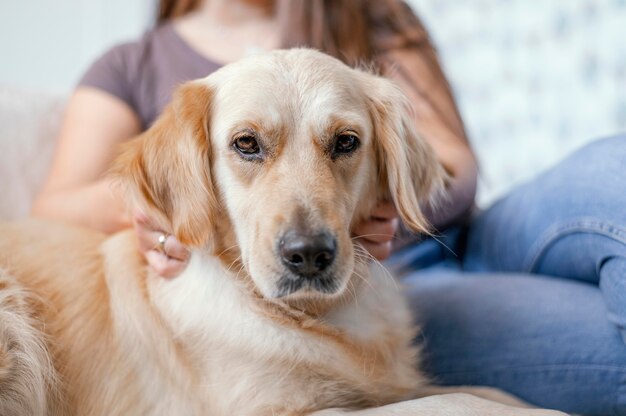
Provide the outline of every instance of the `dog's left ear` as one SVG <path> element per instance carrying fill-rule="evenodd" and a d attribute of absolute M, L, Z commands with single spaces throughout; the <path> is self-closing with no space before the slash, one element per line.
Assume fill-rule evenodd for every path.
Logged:
<path fill-rule="evenodd" d="M 429 232 L 429 225 L 422 210 L 425 205 L 432 203 L 443 191 L 448 176 L 428 143 L 417 133 L 409 101 L 403 92 L 392 82 L 381 77 L 367 74 L 366 87 L 374 130 L 374 147 L 376 155 L 379 179 L 379 198 L 393 201 L 401 219 L 407 227 L 416 232 Z"/>
<path fill-rule="evenodd" d="M 171 102 L 153 126 L 137 138 L 123 145 L 122 153 L 114 162 L 111 173 L 120 179 L 135 203 L 145 210 L 148 216 L 166 229 L 171 230 L 179 241 L 188 246 L 200 246 L 206 244 L 212 232 L 218 208 L 215 189 L 212 181 L 210 164 L 211 156 L 209 128 L 212 91 L 203 81 L 192 81 L 178 88 Z"/>

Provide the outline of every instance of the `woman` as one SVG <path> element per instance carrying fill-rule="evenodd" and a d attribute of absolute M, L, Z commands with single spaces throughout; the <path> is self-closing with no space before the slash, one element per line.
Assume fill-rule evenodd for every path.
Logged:
<path fill-rule="evenodd" d="M 381 67 L 395 68 L 392 73 L 414 102 L 419 130 L 429 141 L 455 179 L 451 188 L 451 202 L 443 214 L 434 219 L 437 224 L 451 223 L 469 210 L 473 202 L 476 179 L 476 162 L 466 140 L 458 113 L 425 31 L 407 7 L 398 1 L 370 2 L 352 0 L 336 2 L 319 0 L 314 1 L 228 0 L 193 1 L 189 0 L 161 1 L 158 27 L 138 42 L 116 47 L 95 63 L 81 81 L 68 106 L 57 153 L 50 175 L 34 205 L 33 214 L 71 221 L 110 233 L 128 226 L 130 222 L 120 198 L 112 193 L 109 181 L 101 178 L 115 154 L 115 145 L 132 137 L 149 126 L 169 100 L 174 86 L 187 80 L 206 76 L 221 65 L 238 59 L 251 52 L 300 45 L 317 47 L 353 65 L 376 58 Z M 361 240 L 371 253 L 381 259 L 388 256 L 397 222 L 393 206 L 383 205 L 374 213 L 375 217 L 355 230 L 356 235 L 371 235 Z M 141 242 L 151 263 L 163 275 L 171 276 L 179 273 L 186 252 L 169 237 L 167 243 L 168 258 L 153 250 L 160 233 L 147 233 L 149 220 L 138 213 L 136 217 Z"/>
<path fill-rule="evenodd" d="M 400 84 L 413 103 L 417 130 L 427 139 L 453 177 L 448 204 L 429 218 L 444 233 L 443 242 L 462 257 L 456 258 L 432 240 L 398 250 L 390 264 L 409 270 L 430 266 L 427 271 L 407 277 L 412 301 L 425 327 L 427 367 L 441 383 L 492 385 L 502 387 L 538 405 L 571 411 L 601 414 L 626 414 L 620 387 L 626 380 L 626 346 L 620 341 L 617 328 L 604 317 L 605 303 L 618 321 L 620 303 L 610 296 L 602 298 L 599 287 L 525 275 L 509 276 L 502 274 L 469 278 L 458 270 L 531 272 L 599 282 L 606 294 L 626 294 L 621 284 L 624 276 L 624 241 L 608 237 L 610 243 L 591 241 L 587 228 L 563 240 L 568 244 L 540 244 L 553 224 L 559 229 L 547 235 L 561 237 L 558 218 L 575 218 L 593 208 L 589 201 L 608 189 L 623 189 L 623 181 L 603 186 L 624 153 L 619 139 L 601 142 L 566 162 L 540 180 L 521 188 L 473 221 L 469 227 L 457 226 L 465 221 L 473 205 L 477 167 L 449 89 L 423 27 L 406 6 L 397 0 L 376 1 L 270 0 L 161 1 L 158 26 L 137 42 L 116 47 L 95 63 L 84 77 L 69 103 L 52 172 L 33 209 L 35 214 L 70 221 L 112 233 L 131 224 L 123 203 L 102 175 L 114 156 L 114 145 L 127 140 L 149 126 L 168 100 L 176 83 L 205 76 L 220 66 L 253 52 L 297 45 L 314 46 L 351 64 L 372 60 Z M 185 267 L 186 250 L 163 230 L 158 230 L 139 212 L 134 219 L 141 246 L 150 264 L 163 276 L 173 277 Z M 381 204 L 370 219 L 353 230 L 368 250 L 379 259 L 388 257 L 397 220 L 393 206 Z M 609 199 L 592 215 L 600 220 L 597 229 L 624 227 L 626 219 L 617 217 L 619 198 Z M 600 176 L 580 169 L 592 155 L 600 155 L 607 170 Z M 608 258 L 595 270 L 563 259 L 584 260 L 577 253 L 589 254 L 586 265 Z M 529 268 L 523 263 L 528 252 L 537 253 Z M 583 179 L 592 181 L 589 189 L 573 190 L 573 186 L 582 186 Z M 566 198 L 579 193 L 587 200 L 571 201 Z M 598 252 L 580 248 L 587 242 Z M 610 158 L 619 157 L 613 165 L 605 162 Z M 167 256 L 155 248 L 162 244 Z"/>

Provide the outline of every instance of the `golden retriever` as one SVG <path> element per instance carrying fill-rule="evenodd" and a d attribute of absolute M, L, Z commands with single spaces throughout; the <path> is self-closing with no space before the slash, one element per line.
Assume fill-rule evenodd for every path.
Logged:
<path fill-rule="evenodd" d="M 35 220 L 0 227 L 0 400 L 2 415 L 276 415 L 337 414 L 354 410 L 355 414 L 501 415 L 552 414 L 558 413 L 510 407 L 461 393 L 419 398 L 434 393 L 418 370 L 418 350 L 411 344 L 415 334 L 411 316 L 393 279 L 351 238 L 350 227 L 366 217 L 378 200 L 392 199 L 404 223 L 417 232 L 427 230 L 419 205 L 444 184 L 444 174 L 427 144 L 416 134 L 402 94 L 390 81 L 363 71 L 351 69 L 331 57 L 309 50 L 290 50 L 255 56 L 227 66 L 206 78 L 181 86 L 163 115 L 148 131 L 126 145 L 112 170 L 126 188 L 131 199 L 193 251 L 187 268 L 177 279 L 162 279 L 148 269 L 131 230 L 109 237 L 87 230 Z M 488 390 L 474 390 L 489 397 L 506 398 Z"/>

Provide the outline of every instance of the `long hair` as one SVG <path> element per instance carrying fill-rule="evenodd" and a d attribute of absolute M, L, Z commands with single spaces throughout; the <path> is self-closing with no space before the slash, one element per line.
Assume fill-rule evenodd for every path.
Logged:
<path fill-rule="evenodd" d="M 156 12 L 156 23 L 159 25 L 170 19 L 180 17 L 197 9 L 201 4 L 203 0 L 160 0 Z"/>
<path fill-rule="evenodd" d="M 460 137 L 466 140 L 467 135 L 448 82 L 440 66 L 436 52 L 424 26 L 404 0 L 274 0 L 281 33 L 281 48 L 300 47 L 314 48 L 333 56 L 354 67 L 365 66 L 388 75 L 389 71 L 398 73 L 418 96 L 427 102 L 440 119 Z M 157 18 L 157 25 L 170 19 L 182 16 L 197 9 L 204 0 L 160 0 Z M 400 62 L 389 58 L 388 51 L 411 50 L 413 59 Z M 428 67 L 427 76 L 423 77 L 424 66 Z"/>
<path fill-rule="evenodd" d="M 276 0 L 275 5 L 281 32 L 281 47 L 286 48 L 301 46 L 314 48 L 336 57 L 352 66 L 371 62 L 379 51 L 387 47 L 386 43 L 393 42 L 395 47 L 415 46 L 427 40 L 427 35 L 421 23 L 402 0 Z M 157 25 L 170 19 L 182 16 L 197 9 L 203 0 L 160 0 L 157 16 Z"/>

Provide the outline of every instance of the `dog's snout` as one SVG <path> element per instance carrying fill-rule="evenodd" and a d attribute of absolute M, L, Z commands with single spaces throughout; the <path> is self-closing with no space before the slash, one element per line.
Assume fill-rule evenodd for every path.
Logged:
<path fill-rule="evenodd" d="M 279 243 L 279 250 L 282 262 L 289 270 L 298 275 L 304 277 L 312 277 L 331 266 L 334 261 L 336 253 L 336 241 L 329 233 L 325 232 L 314 234 L 310 234 L 294 231 L 289 231 L 283 235 Z"/>

